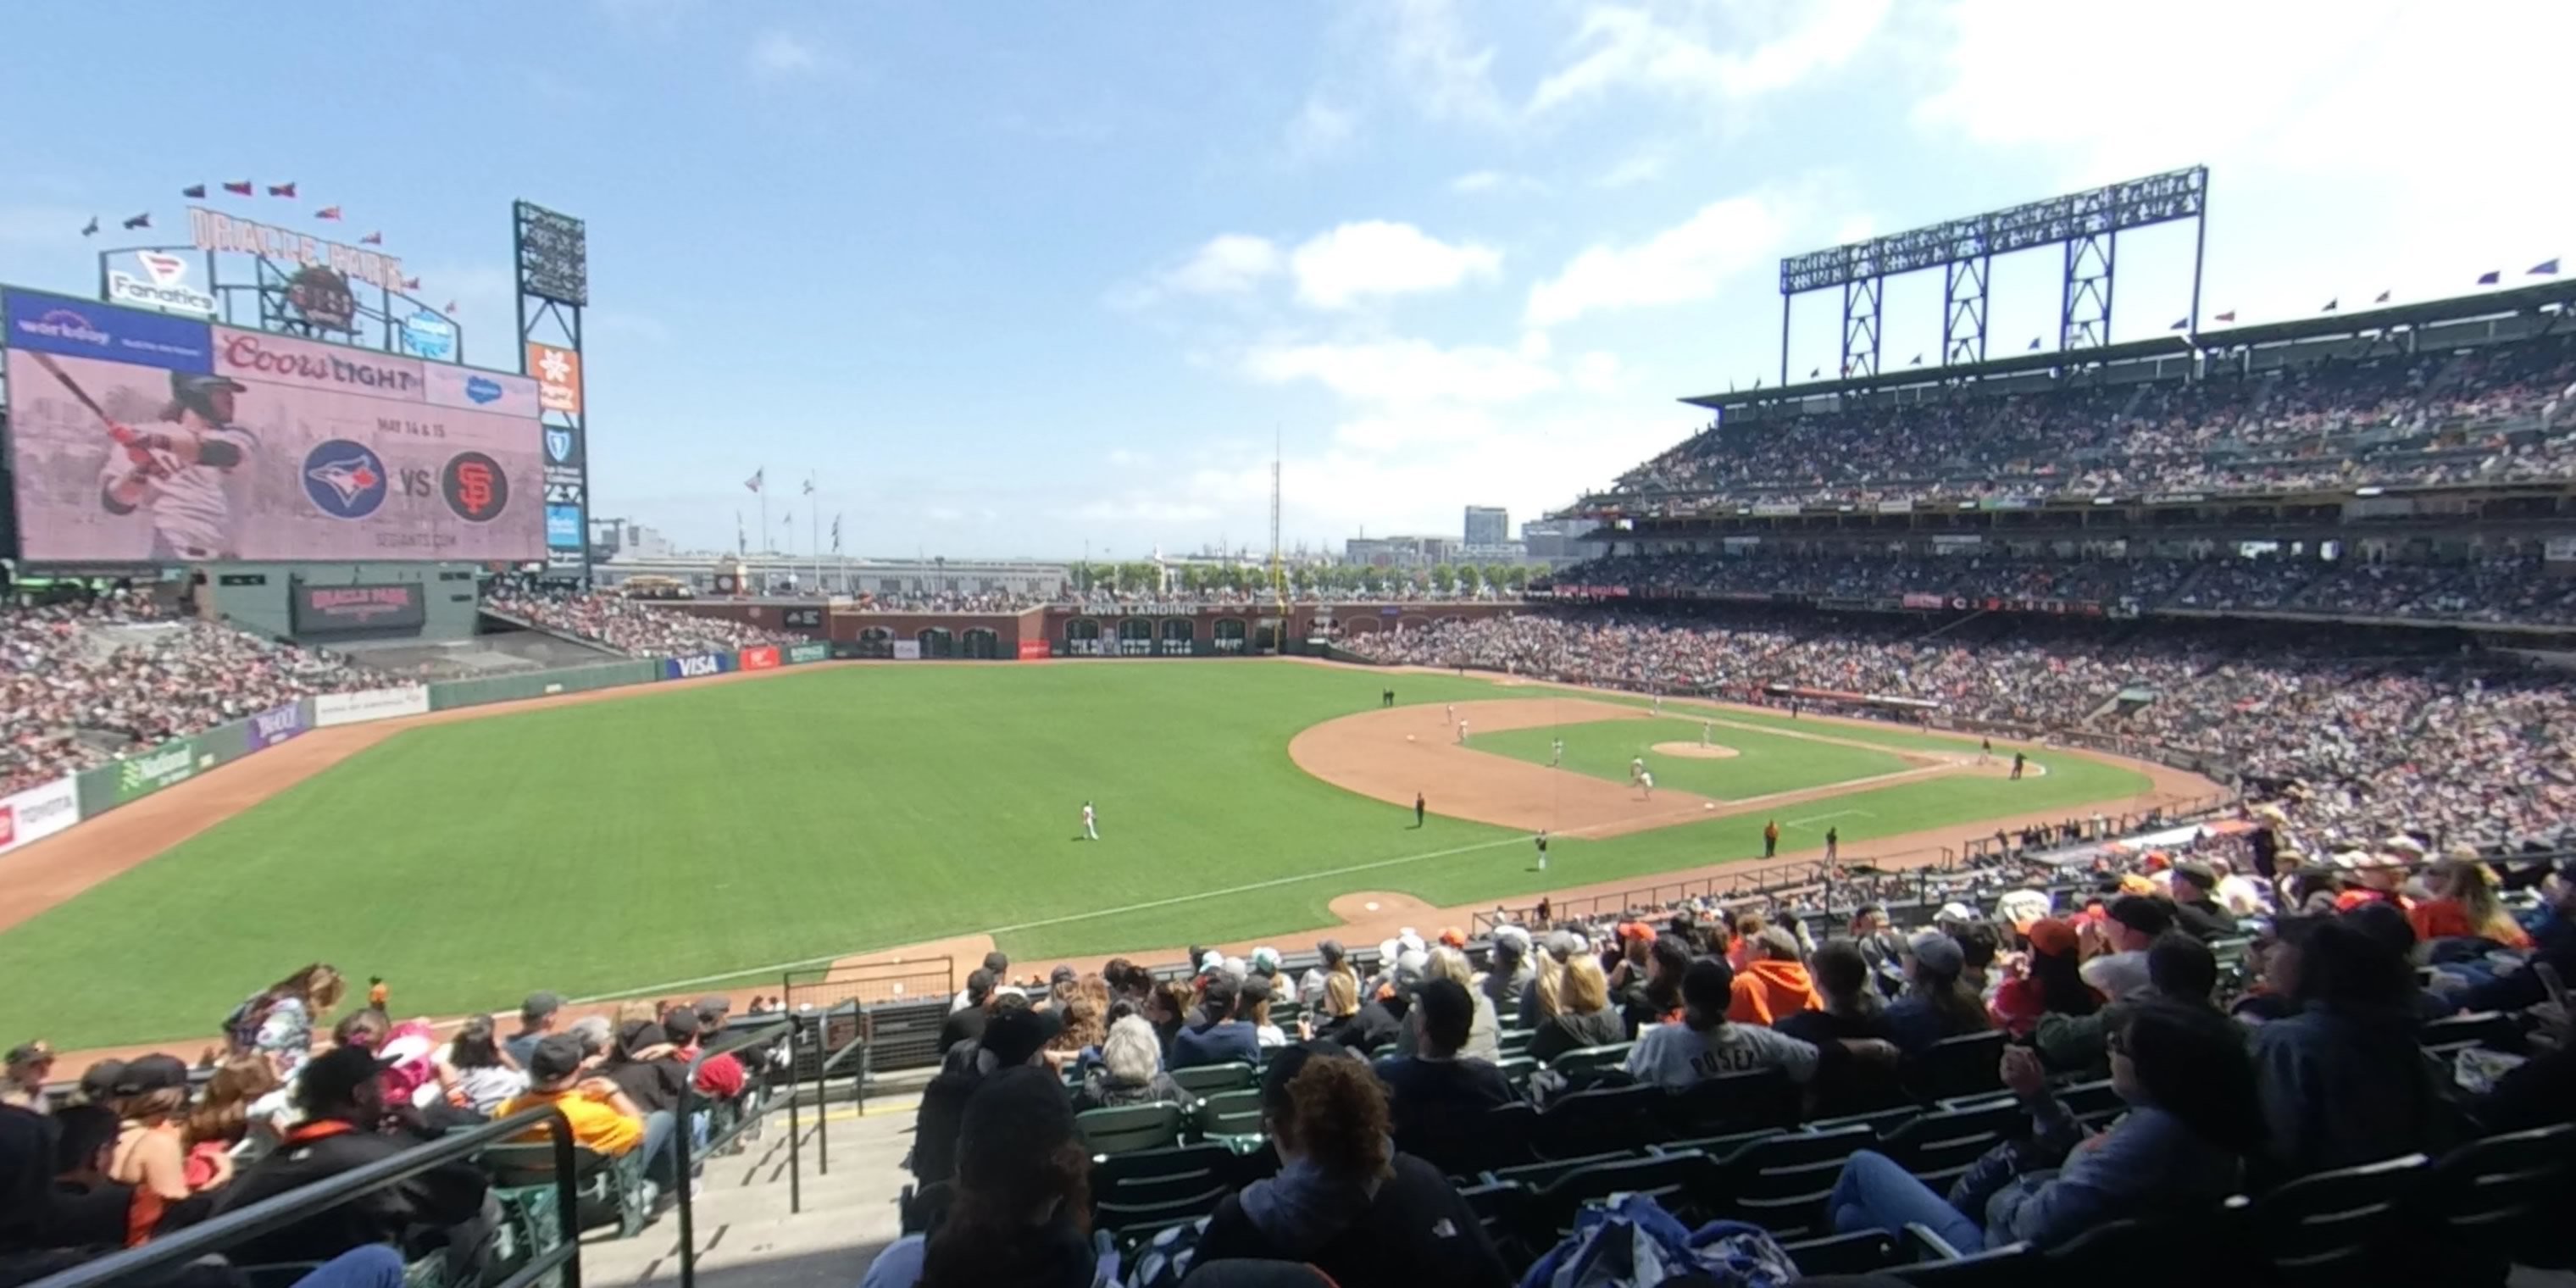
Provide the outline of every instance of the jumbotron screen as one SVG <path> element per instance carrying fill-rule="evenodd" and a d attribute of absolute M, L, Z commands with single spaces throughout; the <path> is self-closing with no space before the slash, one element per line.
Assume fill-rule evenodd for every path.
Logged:
<path fill-rule="evenodd" d="M 0 289 L 17 512 L 24 558 L 33 563 L 436 559 L 534 561 L 546 554 L 538 385 L 526 378 L 23 290 Z"/>

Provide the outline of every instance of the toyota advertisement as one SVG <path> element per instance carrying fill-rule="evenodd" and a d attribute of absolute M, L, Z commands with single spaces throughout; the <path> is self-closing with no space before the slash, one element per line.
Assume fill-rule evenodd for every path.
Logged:
<path fill-rule="evenodd" d="M 544 558 L 546 523 L 538 386 L 526 377 L 221 326 L 62 296 L 0 289 L 17 506 L 25 558 L 36 563 L 435 559 L 532 561 Z"/>

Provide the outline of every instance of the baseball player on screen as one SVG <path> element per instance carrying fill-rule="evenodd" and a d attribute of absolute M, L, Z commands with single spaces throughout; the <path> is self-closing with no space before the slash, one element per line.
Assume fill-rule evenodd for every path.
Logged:
<path fill-rule="evenodd" d="M 195 561 L 235 557 L 224 477 L 246 462 L 259 442 L 248 429 L 234 423 L 234 398 L 246 387 L 222 376 L 171 373 L 172 400 L 160 417 L 169 429 L 139 429 L 108 420 L 109 435 L 115 445 L 101 471 L 101 505 L 109 514 L 121 516 L 148 507 L 155 535 L 154 557 Z"/>

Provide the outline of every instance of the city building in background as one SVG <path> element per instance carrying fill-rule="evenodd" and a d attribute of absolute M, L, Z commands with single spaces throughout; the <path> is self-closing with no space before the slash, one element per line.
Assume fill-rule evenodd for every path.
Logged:
<path fill-rule="evenodd" d="M 1510 541 L 1509 511 L 1503 507 L 1469 505 L 1464 510 L 1463 544 L 1471 549 L 1501 547 Z"/>

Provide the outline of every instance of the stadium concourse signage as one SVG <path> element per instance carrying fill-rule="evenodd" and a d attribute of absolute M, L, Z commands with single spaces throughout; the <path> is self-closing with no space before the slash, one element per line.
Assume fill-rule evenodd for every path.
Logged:
<path fill-rule="evenodd" d="M 0 798 L 0 855 L 69 828 L 80 820 L 76 779 L 68 776 Z"/>
<path fill-rule="evenodd" d="M 193 777 L 200 767 L 197 742 L 193 736 L 165 743 L 122 760 L 117 765 L 116 797 L 119 803 L 126 803 Z"/>
<path fill-rule="evenodd" d="M 677 680 L 709 677 L 736 669 L 734 655 L 727 653 L 705 653 L 664 659 L 664 679 Z"/>
<path fill-rule="evenodd" d="M 290 607 L 293 630 L 297 635 L 368 631 L 416 630 L 425 624 L 425 607 L 419 583 L 319 586 L 300 583 L 295 587 Z"/>
<path fill-rule="evenodd" d="M 418 685 L 317 696 L 314 700 L 313 728 L 326 728 L 403 716 L 427 714 L 431 710 L 427 688 Z"/>

